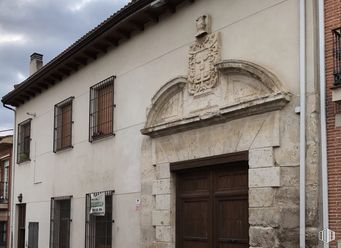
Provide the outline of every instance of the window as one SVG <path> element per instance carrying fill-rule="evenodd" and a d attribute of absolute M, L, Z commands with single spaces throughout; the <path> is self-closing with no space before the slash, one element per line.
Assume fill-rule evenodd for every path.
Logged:
<path fill-rule="evenodd" d="M 113 120 L 114 98 L 114 76 L 113 76 L 91 87 L 90 90 L 89 129 L 89 140 L 90 142 L 113 134 Z"/>
<path fill-rule="evenodd" d="M 39 222 L 29 222 L 28 225 L 28 243 L 27 247 L 30 248 L 38 248 L 39 232 Z"/>
<path fill-rule="evenodd" d="M 9 166 L 9 161 L 8 159 L 1 161 L 0 162 L 1 162 L 0 165 L 1 165 L 0 170 L 0 203 L 9 201 L 8 200 L 8 194 L 9 194 L 8 190 Z"/>
<path fill-rule="evenodd" d="M 112 215 L 112 197 L 113 191 L 104 191 L 106 192 L 101 192 L 89 194 L 86 195 L 86 228 L 85 226 L 86 233 L 85 248 L 112 248 L 112 226 L 113 222 Z M 92 203 L 91 196 L 93 195 L 97 196 L 99 194 L 105 194 L 105 210 L 104 214 L 100 215 L 92 214 L 91 211 L 92 206 L 97 204 Z"/>
<path fill-rule="evenodd" d="M 19 163 L 24 162 L 30 160 L 30 151 L 31 131 L 31 119 L 29 119 L 23 122 L 18 125 L 18 135 L 17 162 Z"/>
<path fill-rule="evenodd" d="M 25 248 L 25 244 L 26 220 L 26 204 L 17 204 L 18 221 L 17 232 L 17 248 Z"/>
<path fill-rule="evenodd" d="M 54 110 L 54 152 L 69 148 L 72 148 L 72 122 L 73 124 L 72 117 L 72 104 L 74 97 L 71 97 L 55 105 Z"/>
<path fill-rule="evenodd" d="M 7 222 L 1 221 L 0 224 L 0 247 L 6 247 L 7 237 Z"/>
<path fill-rule="evenodd" d="M 59 197 L 57 198 L 51 198 L 51 209 L 50 216 L 51 214 L 50 223 L 50 248 L 70 248 L 70 224 L 71 220 L 70 216 L 71 208 L 71 197 Z"/>
<path fill-rule="evenodd" d="M 333 60 L 334 68 L 333 72 L 334 76 L 334 84 L 336 85 L 340 85 L 341 83 L 341 28 L 338 28 L 333 30 Z"/>

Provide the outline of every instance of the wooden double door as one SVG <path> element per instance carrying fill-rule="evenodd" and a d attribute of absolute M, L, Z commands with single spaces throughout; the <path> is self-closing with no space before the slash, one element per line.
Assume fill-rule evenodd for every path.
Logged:
<path fill-rule="evenodd" d="M 177 172 L 177 201 L 176 238 L 177 248 L 249 248 L 249 242 L 248 203 L 248 167 L 247 162 L 230 164 L 224 166 L 215 166 L 207 168 L 186 170 Z"/>

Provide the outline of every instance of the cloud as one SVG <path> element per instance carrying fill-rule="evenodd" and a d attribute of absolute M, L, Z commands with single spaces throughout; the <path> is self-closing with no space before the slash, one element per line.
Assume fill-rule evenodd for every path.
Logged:
<path fill-rule="evenodd" d="M 22 44 L 26 42 L 26 40 L 24 36 L 19 34 L 10 34 L 0 33 L 0 46 L 3 43 L 12 43 Z"/>
<path fill-rule="evenodd" d="M 13 135 L 13 130 L 10 130 L 13 128 L 9 128 L 5 126 L 0 126 L 0 137 L 2 136 Z"/>
<path fill-rule="evenodd" d="M 28 76 L 29 66 L 29 56 L 34 52 L 38 52 L 43 54 L 45 64 L 69 46 L 87 32 L 119 9 L 129 1 L 127 0 L 80 0 L 76 1 L 64 0 L 0 0 L 0 98 L 13 89 L 13 85 L 21 82 Z M 13 113 L 7 109 L 3 108 L 1 103 L 0 110 L 0 128 L 13 126 Z"/>
<path fill-rule="evenodd" d="M 75 12 L 80 10 L 82 9 L 88 4 L 93 1 L 95 0 L 83 0 L 79 2 L 73 5 L 72 5 L 69 7 L 71 11 Z"/>

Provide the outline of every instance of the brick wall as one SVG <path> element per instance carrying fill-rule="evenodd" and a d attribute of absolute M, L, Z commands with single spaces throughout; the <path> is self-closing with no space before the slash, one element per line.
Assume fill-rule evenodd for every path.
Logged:
<path fill-rule="evenodd" d="M 11 186 L 12 166 L 12 146 L 10 145 L 7 146 L 7 145 L 0 148 L 0 158 L 9 154 L 9 172 L 8 176 L 9 178 L 8 185 Z M 7 212 L 5 208 L 5 212 L 6 211 L 8 216 L 7 227 L 7 246 L 9 245 L 10 235 L 10 215 L 11 197 L 11 187 L 9 187 L 8 197 L 9 195 L 8 203 L 8 207 Z M 1 211 L 3 211 L 2 209 Z"/>
<path fill-rule="evenodd" d="M 335 127 L 335 105 L 332 101 L 332 89 L 334 80 L 333 75 L 333 41 L 332 30 L 341 26 L 341 0 L 325 0 L 325 25 L 326 59 L 326 78 L 327 90 L 326 88 L 327 96 L 327 132 L 328 152 L 327 150 L 328 158 L 328 170 L 329 192 L 329 223 L 330 229 L 336 231 L 336 239 L 341 239 L 341 127 Z M 336 248 L 336 243 L 335 241 L 331 243 L 330 248 Z"/>

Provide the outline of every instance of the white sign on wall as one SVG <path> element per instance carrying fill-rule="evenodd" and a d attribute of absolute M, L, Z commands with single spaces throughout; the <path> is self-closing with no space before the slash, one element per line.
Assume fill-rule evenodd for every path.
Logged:
<path fill-rule="evenodd" d="M 90 196 L 90 214 L 98 216 L 104 216 L 105 214 L 105 193 L 103 192 L 101 193 L 92 193 Z"/>

